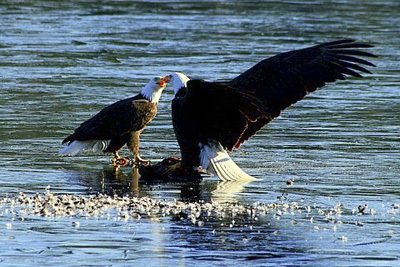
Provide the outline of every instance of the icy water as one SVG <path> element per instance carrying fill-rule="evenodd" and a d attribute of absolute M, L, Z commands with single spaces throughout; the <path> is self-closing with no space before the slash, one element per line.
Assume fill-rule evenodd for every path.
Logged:
<path fill-rule="evenodd" d="M 195 2 L 167 1 L 20 1 L 6 0 L 0 2 L 0 156 L 0 266 L 7 266 L 277 266 L 400 266 L 399 166 L 400 154 L 400 50 L 400 1 L 349 1 L 199 1 Z M 372 75 L 328 85 L 284 112 L 281 117 L 267 126 L 232 156 L 245 171 L 262 180 L 248 184 L 221 184 L 216 178 L 207 179 L 199 185 L 137 184 L 130 168 L 114 170 L 107 155 L 84 155 L 73 158 L 61 158 L 57 156 L 61 140 L 82 122 L 108 104 L 136 94 L 151 77 L 181 70 L 189 76 L 214 80 L 232 78 L 266 57 L 282 52 L 340 38 L 352 38 L 376 45 L 371 51 L 379 56 Z M 89 199 L 101 192 L 105 196 L 146 197 L 147 201 L 166 201 L 158 206 L 194 203 L 226 208 L 196 216 L 185 208 L 181 213 L 154 210 L 130 216 L 122 214 L 127 207 L 113 206 L 101 213 L 54 216 L 43 211 L 29 213 L 18 200 L 22 191 L 29 197 L 51 197 L 49 191 L 56 196 L 74 196 Z M 170 122 L 170 102 L 173 93 L 167 89 L 160 103 L 158 116 L 142 135 L 142 156 L 155 162 L 179 153 Z M 246 210 L 243 214 L 233 213 L 235 205 Z M 258 210 L 261 205 L 273 205 L 265 212 Z"/>

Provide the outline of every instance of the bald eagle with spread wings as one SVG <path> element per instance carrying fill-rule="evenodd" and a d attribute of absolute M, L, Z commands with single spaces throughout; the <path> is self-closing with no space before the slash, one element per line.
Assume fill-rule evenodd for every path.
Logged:
<path fill-rule="evenodd" d="M 280 115 L 282 111 L 303 98 L 308 94 L 323 86 L 327 83 L 345 79 L 349 76 L 362 77 L 361 73 L 372 73 L 363 66 L 376 66 L 363 58 L 377 56 L 362 50 L 373 46 L 348 39 L 325 43 L 310 47 L 278 54 L 274 56 L 261 61 L 243 73 L 228 82 L 212 82 L 199 79 L 190 79 L 182 73 L 174 73 L 169 76 L 169 81 L 173 88 L 175 96 L 172 102 L 172 117 L 174 130 L 181 152 L 181 163 L 179 167 L 180 173 L 195 174 L 202 168 L 207 169 L 211 163 L 217 175 L 223 180 L 250 180 L 254 178 L 243 171 L 234 163 L 227 152 L 238 148 L 264 126 Z"/>

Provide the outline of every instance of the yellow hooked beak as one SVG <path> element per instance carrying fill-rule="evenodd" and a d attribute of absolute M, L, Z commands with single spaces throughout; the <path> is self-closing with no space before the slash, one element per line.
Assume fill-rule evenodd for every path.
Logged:
<path fill-rule="evenodd" d="M 163 87 L 167 86 L 166 85 L 170 80 L 170 76 L 168 76 L 170 75 L 166 76 L 160 79 L 157 83 L 159 86 Z"/>

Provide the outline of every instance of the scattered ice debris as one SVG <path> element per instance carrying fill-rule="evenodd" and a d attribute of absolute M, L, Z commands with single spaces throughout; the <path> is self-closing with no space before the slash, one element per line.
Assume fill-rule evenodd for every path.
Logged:
<path fill-rule="evenodd" d="M 331 229 L 335 232 L 339 232 L 343 224 L 348 225 L 363 226 L 362 218 L 356 215 L 375 215 L 377 210 L 367 209 L 368 205 L 361 205 L 352 212 L 339 203 L 330 208 L 323 208 L 315 204 L 311 205 L 301 204 L 305 201 L 295 202 L 290 202 L 286 195 L 282 195 L 276 202 L 268 203 L 256 202 L 252 204 L 224 203 L 200 201 L 196 202 L 187 202 L 176 200 L 162 200 L 146 197 L 139 198 L 127 196 L 113 196 L 100 194 L 96 195 L 83 195 L 53 194 L 50 190 L 48 186 L 43 194 L 36 193 L 28 195 L 23 192 L 13 195 L 0 197 L 0 215 L 7 216 L 12 220 L 5 227 L 11 230 L 13 221 L 22 221 L 26 218 L 37 216 L 52 218 L 68 217 L 73 219 L 72 226 L 80 229 L 80 218 L 102 218 L 108 220 L 130 221 L 149 220 L 156 222 L 165 219 L 192 225 L 197 227 L 212 226 L 231 228 L 243 227 L 251 230 L 255 227 L 265 222 L 265 217 L 268 216 L 268 220 L 284 221 L 293 225 L 297 225 L 307 223 L 311 224 L 310 230 Z M 388 213 L 393 214 L 400 212 L 397 204 L 392 204 Z"/>
<path fill-rule="evenodd" d="M 366 215 L 365 214 L 367 210 L 367 206 L 368 208 L 367 204 L 363 204 L 365 205 L 359 205 L 358 208 L 358 214 L 362 215 Z"/>
<path fill-rule="evenodd" d="M 354 223 L 356 226 L 362 226 L 365 225 L 361 222 L 357 220 L 355 220 Z"/>
<path fill-rule="evenodd" d="M 290 186 L 292 186 L 294 183 L 294 179 L 290 179 L 286 181 L 286 184 Z"/>

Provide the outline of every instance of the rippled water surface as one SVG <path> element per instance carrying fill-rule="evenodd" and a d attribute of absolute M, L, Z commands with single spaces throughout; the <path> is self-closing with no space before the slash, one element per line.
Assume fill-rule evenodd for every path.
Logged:
<path fill-rule="evenodd" d="M 168 1 L 19 1 L 5 0 L 0 3 L 0 156 L 0 199 L 18 197 L 21 191 L 28 196 L 45 193 L 49 188 L 52 193 L 88 197 L 101 193 L 112 196 L 148 197 L 158 201 L 199 201 L 204 204 L 232 202 L 249 207 L 274 203 L 285 206 L 295 202 L 301 209 L 278 209 L 255 216 L 209 216 L 200 223 L 172 215 L 142 214 L 141 219 L 123 219 L 115 209 L 103 216 L 69 216 L 49 217 L 32 214 L 24 215 L 10 203 L 0 204 L 0 265 L 5 266 L 133 266 L 226 266 L 234 264 L 238 266 L 398 266 L 400 250 L 399 179 L 400 132 L 399 1 L 238 1 L 200 1 L 196 2 Z M 277 53 L 341 38 L 352 38 L 376 45 L 371 51 L 378 55 L 372 75 L 328 85 L 290 108 L 231 156 L 250 174 L 262 180 L 248 184 L 223 184 L 214 178 L 207 179 L 199 185 L 135 185 L 132 170 L 125 167 L 116 172 L 109 163 L 109 155 L 84 155 L 72 158 L 61 158 L 56 155 L 61 146 L 60 141 L 82 122 L 108 104 L 133 95 L 154 75 L 165 75 L 179 70 L 189 76 L 215 80 L 232 78 L 262 59 Z M 170 102 L 173 93 L 167 89 L 160 103 L 158 116 L 142 135 L 141 154 L 155 162 L 179 153 L 170 122 Z M 360 205 L 368 205 L 363 213 L 359 213 Z M 285 184 L 288 179 L 295 180 L 293 185 Z"/>

